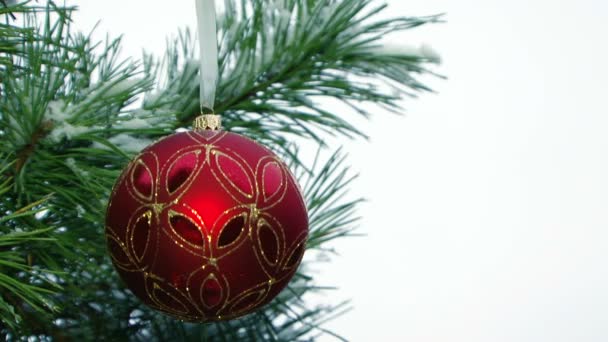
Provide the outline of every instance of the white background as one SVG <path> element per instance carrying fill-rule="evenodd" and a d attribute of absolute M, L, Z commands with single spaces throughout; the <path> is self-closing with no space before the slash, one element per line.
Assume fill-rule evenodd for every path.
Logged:
<path fill-rule="evenodd" d="M 531 341 L 608 341 L 608 94 L 608 2 L 601 0 L 513 0 L 509 1 L 487 0 L 391 0 L 390 13 L 396 15 L 422 15 L 447 12 L 447 23 L 416 30 L 394 39 L 411 45 L 426 41 L 442 54 L 444 63 L 438 70 L 449 77 L 449 81 L 427 80 L 439 93 L 404 103 L 408 111 L 401 117 L 378 112 L 369 126 L 370 142 L 344 142 L 351 154 L 351 163 L 362 173 L 354 192 L 371 199 L 360 211 L 363 220 L 360 230 L 369 236 L 340 241 L 336 246 L 342 255 L 324 267 L 318 278 L 321 283 L 341 287 L 328 300 L 352 298 L 355 310 L 328 325 L 352 341 L 465 341 L 470 342 Z M 125 54 L 139 57 L 142 48 L 162 54 L 166 36 L 195 21 L 193 1 L 77 1 L 82 9 L 75 22 L 85 30 L 101 19 L 99 33 L 124 34 Z"/>

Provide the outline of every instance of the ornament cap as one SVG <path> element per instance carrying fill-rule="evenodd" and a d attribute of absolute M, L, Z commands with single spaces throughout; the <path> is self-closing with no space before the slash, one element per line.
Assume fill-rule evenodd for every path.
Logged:
<path fill-rule="evenodd" d="M 221 119 L 220 115 L 212 114 L 203 114 L 194 119 L 193 126 L 194 131 L 215 130 L 213 131 L 222 130 L 221 123 Z"/>

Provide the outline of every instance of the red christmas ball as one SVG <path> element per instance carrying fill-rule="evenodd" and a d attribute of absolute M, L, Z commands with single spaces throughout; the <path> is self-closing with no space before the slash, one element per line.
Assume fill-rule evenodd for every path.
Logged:
<path fill-rule="evenodd" d="M 308 218 L 305 204 L 296 180 L 282 161 L 268 149 L 249 139 L 237 134 L 220 131 L 205 130 L 177 133 L 161 140 L 143 150 L 125 169 L 115 185 L 108 205 L 106 221 L 106 235 L 109 252 L 114 265 L 129 289 L 147 305 L 157 310 L 186 321 L 203 322 L 236 318 L 251 312 L 271 301 L 287 284 L 294 274 L 302 258 L 308 233 Z"/>

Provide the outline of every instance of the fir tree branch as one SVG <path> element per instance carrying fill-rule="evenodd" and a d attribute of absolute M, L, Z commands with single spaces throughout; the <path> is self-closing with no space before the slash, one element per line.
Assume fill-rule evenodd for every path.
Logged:
<path fill-rule="evenodd" d="M 421 65 L 439 62 L 438 57 L 418 51 L 383 51 L 381 40 L 392 33 L 439 21 L 441 16 L 419 17 L 406 17 L 373 21 L 385 9 L 385 5 L 373 7 L 372 1 L 301 1 L 288 1 L 237 3 L 230 1 L 224 17 L 220 19 L 220 70 L 222 74 L 218 91 L 216 111 L 224 116 L 225 126 L 239 132 L 262 132 L 262 141 L 280 147 L 286 145 L 285 134 L 315 139 L 319 143 L 323 142 L 322 134 L 351 136 L 365 136 L 363 132 L 339 115 L 323 109 L 317 102 L 324 97 L 335 98 L 354 108 L 353 112 L 367 117 L 371 113 L 360 104 L 367 102 L 395 111 L 399 110 L 399 101 L 405 96 L 415 96 L 417 92 L 430 90 L 415 78 L 414 74 L 430 73 Z M 186 31 L 170 49 L 167 59 L 172 63 L 167 76 L 167 87 L 158 91 L 166 98 L 171 94 L 181 94 L 178 105 L 168 104 L 178 111 L 178 127 L 187 126 L 198 113 L 197 65 L 188 61 L 195 58 L 194 44 Z M 179 88 L 173 87 L 175 83 L 181 84 Z M 180 69 L 180 59 L 185 67 Z M 155 66 L 148 69 L 163 69 Z M 386 86 L 393 90 L 387 93 Z"/>
<path fill-rule="evenodd" d="M 41 8 L 25 4 L 10 7 L 26 14 L 24 28 L 0 27 L 0 57 L 8 61 L 0 72 L 0 155 L 7 156 L 0 166 L 0 174 L 11 180 L 2 182 L 0 210 L 14 215 L 0 221 L 0 234 L 22 226 L 25 232 L 41 232 L 16 247 L 20 260 L 8 258 L 0 267 L 0 285 L 22 282 L 31 304 L 18 295 L 0 296 L 0 318 L 12 321 L 12 331 L 58 339 L 144 340 L 174 340 L 176 333 L 183 339 L 204 339 L 208 341 L 256 340 L 303 341 L 328 332 L 321 325 L 347 308 L 347 304 L 310 307 L 304 300 L 306 294 L 331 289 L 319 286 L 308 270 L 316 263 L 307 259 L 285 291 L 261 311 L 238 320 L 207 325 L 186 324 L 161 315 L 143 306 L 119 281 L 108 258 L 103 237 L 104 208 L 112 185 L 126 162 L 145 145 L 179 127 L 188 126 L 191 118 L 198 114 L 198 64 L 195 59 L 193 39 L 186 30 L 170 47 L 163 62 L 146 55 L 142 64 L 117 57 L 121 41 L 108 39 L 104 44 L 92 41 L 91 36 L 71 32 L 72 8 L 61 8 L 49 1 L 42 23 L 32 14 Z M 316 253 L 330 252 L 328 242 L 353 234 L 358 221 L 357 208 L 362 199 L 351 199 L 347 191 L 355 178 L 345 165 L 347 157 L 339 150 L 326 157 L 323 147 L 326 135 L 365 136 L 342 114 L 333 113 L 319 102 L 329 97 L 353 108 L 352 114 L 370 116 L 361 103 L 370 103 L 398 111 L 400 99 L 430 90 L 417 80 L 416 75 L 430 73 L 428 66 L 439 61 L 433 54 L 387 49 L 380 43 L 383 36 L 440 20 L 436 17 L 377 19 L 385 6 L 375 6 L 371 0 L 336 1 L 331 0 L 229 1 L 220 27 L 221 79 L 216 110 L 223 113 L 225 126 L 268 145 L 290 163 L 303 186 L 310 213 L 309 249 Z M 310 140 L 321 148 L 314 163 L 304 160 L 291 142 L 293 136 Z M 20 278 L 19 272 L 35 272 L 37 277 Z M 50 193 L 54 195 L 45 201 L 44 212 L 37 204 Z M 7 329 L 0 326 L 0 334 L 11 336 Z M 31 211 L 18 209 L 33 203 Z M 42 311 L 28 310 L 36 305 Z"/>
<path fill-rule="evenodd" d="M 0 321 L 14 332 L 24 331 L 23 322 L 32 323 L 33 312 L 46 317 L 52 312 L 58 310 L 51 296 L 60 291 L 61 287 L 54 280 L 59 273 L 42 267 L 52 266 L 44 262 L 44 257 L 37 248 L 53 246 L 58 241 L 50 235 L 52 229 L 40 227 L 41 225 L 31 218 L 44 210 L 49 210 L 44 207 L 49 198 L 47 197 L 11 213 L 0 216 Z M 11 185 L 10 178 L 5 178 L 0 187 L 0 195 L 9 193 Z M 0 212 L 6 212 L 5 203 L 0 203 Z M 4 168 L 11 165 L 5 163 Z M 0 170 L 1 175 L 4 170 Z"/>

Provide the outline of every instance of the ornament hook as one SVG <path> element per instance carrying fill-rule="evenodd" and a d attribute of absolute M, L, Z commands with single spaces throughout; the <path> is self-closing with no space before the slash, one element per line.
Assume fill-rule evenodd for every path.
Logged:
<path fill-rule="evenodd" d="M 222 129 L 221 124 L 221 116 L 214 114 L 204 114 L 199 116 L 194 120 L 193 125 L 193 131 L 203 131 L 208 130 L 217 131 Z"/>

